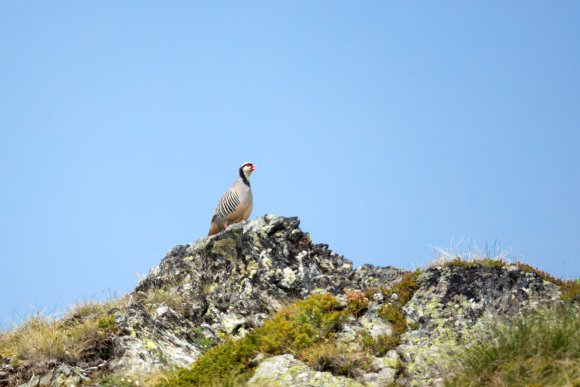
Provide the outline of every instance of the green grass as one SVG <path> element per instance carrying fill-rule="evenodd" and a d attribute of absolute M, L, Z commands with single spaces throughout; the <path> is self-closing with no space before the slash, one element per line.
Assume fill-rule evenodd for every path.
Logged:
<path fill-rule="evenodd" d="M 450 374 L 445 384 L 450 386 L 580 386 L 580 307 L 576 304 L 568 302 L 551 308 L 532 311 L 509 322 L 497 323 L 470 345 L 454 355 L 448 367 Z"/>

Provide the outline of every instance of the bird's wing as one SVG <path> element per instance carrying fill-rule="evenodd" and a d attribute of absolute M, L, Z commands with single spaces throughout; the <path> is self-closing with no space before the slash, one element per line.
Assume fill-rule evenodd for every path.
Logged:
<path fill-rule="evenodd" d="M 228 216 L 235 212 L 240 204 L 240 199 L 238 193 L 232 188 L 224 194 L 218 203 L 215 211 L 215 215 L 221 220 L 227 219 Z"/>

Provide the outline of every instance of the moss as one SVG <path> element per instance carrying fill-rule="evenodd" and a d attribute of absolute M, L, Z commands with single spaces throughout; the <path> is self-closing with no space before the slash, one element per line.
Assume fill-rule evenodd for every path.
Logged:
<path fill-rule="evenodd" d="M 396 340 L 407 330 L 407 324 L 402 309 L 405 305 L 412 297 L 419 287 L 417 280 L 422 271 L 420 270 L 415 270 L 415 271 L 407 273 L 402 277 L 401 281 L 388 288 L 383 288 L 382 292 L 387 301 L 378 309 L 378 316 L 392 324 Z"/>
<path fill-rule="evenodd" d="M 273 318 L 267 321 L 258 330 L 261 336 L 261 348 L 264 352 L 275 355 L 285 353 L 292 353 L 298 356 L 300 351 L 315 343 L 331 337 L 341 326 L 346 316 L 340 309 L 340 304 L 336 298 L 328 294 L 316 294 L 291 305 L 277 313 Z"/>
<path fill-rule="evenodd" d="M 372 336 L 365 331 L 362 331 L 359 335 L 359 341 L 363 348 L 375 356 L 380 357 L 385 356 L 389 350 L 395 349 L 401 342 L 400 335 L 379 335 L 375 337 Z"/>
<path fill-rule="evenodd" d="M 417 280 L 422 271 L 418 269 L 412 272 L 405 273 L 399 282 L 388 288 L 382 289 L 383 294 L 388 301 L 394 293 L 398 298 L 397 304 L 398 304 L 402 307 L 409 301 L 415 292 L 419 287 Z"/>
<path fill-rule="evenodd" d="M 480 266 L 487 267 L 503 267 L 507 265 L 505 261 L 501 259 L 489 258 L 483 258 L 471 260 L 466 260 L 458 257 L 454 259 L 446 262 L 445 262 L 444 266 L 474 267 Z"/>
<path fill-rule="evenodd" d="M 228 340 L 223 344 L 209 350 L 194 363 L 191 368 L 179 369 L 168 376 L 167 381 L 161 382 L 162 386 L 221 385 L 225 386 L 241 384 L 246 381 L 253 375 L 255 365 L 251 360 L 260 353 L 270 356 L 289 353 L 304 361 L 322 361 L 320 356 L 313 356 L 311 346 L 330 343 L 346 317 L 346 313 L 341 310 L 339 301 L 333 296 L 328 294 L 316 294 L 288 306 L 278 312 L 262 326 L 239 340 Z"/>
<path fill-rule="evenodd" d="M 361 369 L 369 366 L 370 355 L 385 356 L 389 350 L 395 349 L 401 342 L 401 336 L 408 328 L 403 309 L 419 288 L 418 277 L 422 272 L 417 270 L 404 275 L 400 282 L 388 288 L 375 289 L 364 292 L 356 290 L 345 290 L 347 304 L 342 308 L 336 298 L 328 294 L 317 294 L 283 308 L 263 325 L 239 340 L 227 340 L 224 344 L 210 349 L 189 368 L 177 370 L 169 375 L 161 385 L 168 386 L 188 386 L 192 385 L 223 386 L 243 384 L 251 377 L 257 364 L 253 360 L 259 353 L 267 357 L 289 353 L 319 371 L 329 371 L 337 375 L 352 377 Z M 360 317 L 368 309 L 369 301 L 378 290 L 382 293 L 386 301 L 378 310 L 378 315 L 393 326 L 393 334 L 373 337 L 366 331 L 359 333 L 358 341 L 362 349 L 356 352 L 335 341 L 335 335 L 350 316 Z M 426 305 L 435 327 L 432 340 L 436 348 L 456 343 L 453 328 L 446 326 L 446 318 L 439 316 L 438 299 L 431 303 Z M 418 348 L 416 355 L 423 361 L 409 363 L 409 368 L 429 367 L 443 360 L 429 349 Z M 458 259 L 448 262 L 450 266 L 474 266 L 499 267 L 507 264 L 503 260 L 487 259 L 468 262 Z M 201 332 L 193 335 L 200 340 L 206 340 Z M 463 313 L 459 304 L 457 313 Z M 557 280 L 544 277 L 558 284 Z M 519 267 L 528 272 L 532 269 Z M 411 328 L 419 327 L 416 322 Z"/>
<path fill-rule="evenodd" d="M 252 376 L 254 367 L 250 362 L 259 352 L 259 345 L 260 339 L 258 334 L 254 332 L 238 340 L 228 340 L 222 345 L 213 348 L 209 350 L 194 363 L 191 368 L 178 369 L 174 373 L 170 374 L 166 381 L 160 384 L 162 386 L 216 386 L 220 385 L 227 386 L 231 386 L 242 383 L 247 380 Z"/>
<path fill-rule="evenodd" d="M 399 306 L 395 306 L 392 304 L 388 303 L 381 306 L 378 311 L 378 315 L 386 321 L 390 322 L 392 326 L 394 331 L 397 335 L 401 335 L 405 332 L 407 327 L 404 316 Z"/>

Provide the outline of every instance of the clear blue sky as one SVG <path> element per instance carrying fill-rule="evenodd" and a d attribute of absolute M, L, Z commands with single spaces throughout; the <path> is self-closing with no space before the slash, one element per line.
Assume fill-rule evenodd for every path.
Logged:
<path fill-rule="evenodd" d="M 482 246 L 497 243 L 524 261 L 563 278 L 580 276 L 580 1 L 391 2 L 381 1 L 194 2 L 102 1 L 86 2 L 4 1 L 0 9 L 0 324 L 9 324 L 33 311 L 59 312 L 75 301 L 126 293 L 171 247 L 205 237 L 215 204 L 234 179 L 239 165 L 248 159 L 258 166 L 252 177 L 255 202 L 252 218 L 268 213 L 298 217 L 315 242 L 326 243 L 358 265 L 366 263 L 414 268 L 434 259 L 434 247 L 448 247 L 461 239 Z"/>

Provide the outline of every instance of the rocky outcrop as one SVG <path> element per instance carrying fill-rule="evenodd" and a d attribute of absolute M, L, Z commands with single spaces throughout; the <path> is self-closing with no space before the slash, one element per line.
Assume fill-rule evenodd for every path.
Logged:
<path fill-rule="evenodd" d="M 325 245 L 312 243 L 308 234 L 300 230 L 298 218 L 264 216 L 254 221 L 234 225 L 218 235 L 201 239 L 195 243 L 174 248 L 166 256 L 135 289 L 132 302 L 126 311 L 119 312 L 117 323 L 123 333 L 114 342 L 115 355 L 110 364 L 112 371 L 139 374 L 171 365 L 184 366 L 194 361 L 205 349 L 208 343 L 215 343 L 225 336 L 240 336 L 257 326 L 283 305 L 294 299 L 302 299 L 316 289 L 339 295 L 347 287 L 359 287 L 379 283 L 388 283 L 399 278 L 404 271 L 393 268 L 375 268 L 368 266 L 353 271 L 351 262 L 333 252 Z M 165 294 L 167 301 L 155 301 L 155 294 Z M 154 300 L 152 307 L 147 308 L 149 300 Z"/>
<path fill-rule="evenodd" d="M 436 385 L 441 384 L 444 373 L 443 367 L 449 352 L 468 343 L 470 335 L 492 320 L 516 315 L 524 309 L 552 304 L 561 297 L 558 286 L 543 280 L 538 274 L 521 270 L 517 266 L 451 265 L 429 268 L 418 277 L 419 288 L 403 309 L 407 325 L 412 328 L 403 334 L 402 343 L 397 349 L 405 365 L 405 372 L 400 381 L 407 385 Z"/>
<path fill-rule="evenodd" d="M 116 332 L 110 343 L 110 353 L 105 361 L 83 367 L 56 361 L 44 375 L 26 373 L 25 368 L 14 369 L 5 358 L 0 373 L 0 385 L 28 380 L 27 385 L 57 385 L 64 380 L 91 385 L 97 376 L 109 374 L 140 376 L 169 367 L 183 367 L 193 362 L 210 347 L 223 341 L 224 337 L 240 337 L 260 325 L 285 304 L 315 292 L 327 292 L 345 299 L 344 292 L 346 288 L 364 291 L 369 297 L 365 310 L 345 323 L 335 337 L 345 345 L 360 351 L 360 332 L 375 338 L 397 335 L 397 348 L 372 358 L 368 369 L 357 373 L 356 379 L 316 371 L 289 355 L 264 358 L 249 385 L 313 385 L 317 383 L 340 386 L 404 384 L 409 385 L 439 385 L 444 375 L 441 365 L 450 349 L 463 344 L 467 337 L 487 319 L 518 314 L 523 308 L 542 305 L 559 299 L 558 286 L 544 280 L 537 274 L 521 270 L 515 266 L 449 265 L 428 268 L 420 274 L 409 300 L 400 306 L 407 330 L 398 333 L 392 322 L 384 319 L 380 311 L 385 304 L 398 302 L 400 295 L 383 291 L 399 281 L 406 272 L 397 268 L 366 265 L 354 270 L 351 262 L 330 250 L 327 245 L 313 243 L 308 234 L 299 229 L 299 219 L 269 216 L 235 225 L 220 234 L 172 249 L 127 298 L 126 306 L 112 308 L 108 313 L 115 316 Z"/>

